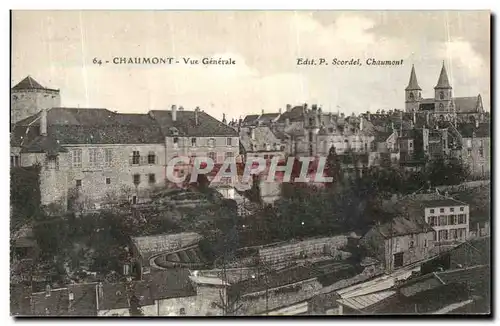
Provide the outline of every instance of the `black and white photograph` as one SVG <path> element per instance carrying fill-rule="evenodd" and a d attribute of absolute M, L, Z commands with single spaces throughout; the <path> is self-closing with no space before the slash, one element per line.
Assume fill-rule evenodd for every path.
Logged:
<path fill-rule="evenodd" d="M 456 315 L 485 317 L 492 315 L 491 235 L 492 193 L 491 46 L 491 11 L 287 10 L 11 10 L 10 15 L 10 314 L 14 317 L 244 317 L 317 316 L 339 317 Z"/>

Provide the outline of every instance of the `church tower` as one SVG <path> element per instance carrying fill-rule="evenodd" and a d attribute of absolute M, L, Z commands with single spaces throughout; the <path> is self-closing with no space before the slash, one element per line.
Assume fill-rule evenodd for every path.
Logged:
<path fill-rule="evenodd" d="M 452 104 L 452 88 L 449 82 L 445 65 L 443 60 L 443 64 L 437 84 L 434 89 L 435 89 L 435 112 L 449 112 L 453 111 Z"/>
<path fill-rule="evenodd" d="M 421 89 L 418 83 L 415 71 L 414 65 L 412 65 L 411 73 L 410 76 L 409 83 L 405 90 L 405 112 L 414 112 L 418 111 L 420 103 L 421 97 Z"/>

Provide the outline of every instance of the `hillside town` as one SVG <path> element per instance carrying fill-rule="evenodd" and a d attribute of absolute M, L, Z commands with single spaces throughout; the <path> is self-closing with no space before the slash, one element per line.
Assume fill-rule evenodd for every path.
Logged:
<path fill-rule="evenodd" d="M 185 108 L 178 103 L 144 113 L 122 113 L 106 108 L 61 107 L 64 90 L 53 89 L 28 76 L 11 87 L 10 177 L 11 315 L 20 316 L 202 316 L 355 315 L 397 314 L 490 314 L 491 127 L 490 108 L 484 107 L 481 94 L 454 94 L 444 61 L 433 85 L 419 85 L 417 67 L 408 68 L 409 80 L 398 92 L 402 100 L 399 108 L 383 108 L 358 114 L 326 110 L 318 103 L 285 103 L 273 112 L 258 109 L 251 115 L 214 117 L 201 107 Z M 433 98 L 422 98 L 422 87 L 435 88 Z M 227 162 L 235 163 L 236 173 L 227 173 Z"/>

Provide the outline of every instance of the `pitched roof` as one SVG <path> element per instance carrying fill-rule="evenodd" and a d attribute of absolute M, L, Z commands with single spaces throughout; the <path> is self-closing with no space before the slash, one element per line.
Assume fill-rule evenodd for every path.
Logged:
<path fill-rule="evenodd" d="M 264 124 L 269 124 L 273 120 L 280 116 L 280 113 L 264 113 L 263 115 L 262 113 L 258 119 L 258 121 Z"/>
<path fill-rule="evenodd" d="M 457 128 L 463 138 L 472 138 L 474 134 L 478 138 L 490 137 L 491 131 L 491 127 L 490 123 L 479 123 L 478 127 L 473 123 L 462 123 L 457 126 Z"/>
<path fill-rule="evenodd" d="M 149 284 L 143 281 L 135 281 L 137 282 L 126 283 L 102 284 L 102 291 L 99 296 L 99 311 L 130 308 L 130 300 L 132 296 L 135 296 L 138 300 L 139 307 L 151 305 L 155 302 L 152 297 Z M 155 286 L 152 283 L 151 286 Z"/>
<path fill-rule="evenodd" d="M 34 79 L 30 76 L 27 76 L 12 88 L 12 90 L 18 90 L 37 89 L 43 89 L 47 90 L 47 88 L 46 88 L 40 84 Z"/>
<path fill-rule="evenodd" d="M 188 110 L 177 111 L 176 116 L 176 121 L 173 121 L 171 111 L 152 110 L 148 113 L 156 120 L 160 127 L 164 136 L 174 136 L 176 131 L 179 136 L 197 137 L 220 136 L 228 136 L 233 137 L 238 136 L 237 131 L 231 127 L 225 124 L 206 113 L 202 111 L 186 111 Z M 198 125 L 196 122 L 195 114 L 198 114 Z"/>
<path fill-rule="evenodd" d="M 376 227 L 378 232 L 385 238 L 390 238 L 396 236 L 402 236 L 412 234 L 417 234 L 424 233 L 432 231 L 432 228 L 426 223 L 422 220 L 406 218 L 402 217 L 396 217 L 390 222 L 377 226 Z"/>
<path fill-rule="evenodd" d="M 454 97 L 453 100 L 454 105 L 457 113 L 473 112 L 477 112 L 478 110 L 479 103 L 477 102 L 480 100 L 479 96 L 474 96 L 470 97 Z"/>
<path fill-rule="evenodd" d="M 45 291 L 43 292 L 33 293 L 31 299 L 31 311 L 33 315 L 41 315 L 60 316 L 67 315 L 68 311 L 69 303 L 69 293 L 67 288 L 61 288 L 59 289 L 52 289 L 49 296 L 47 296 Z"/>
<path fill-rule="evenodd" d="M 189 269 L 179 268 L 173 268 L 161 271 L 157 271 L 144 275 L 144 281 L 148 282 L 151 286 L 151 294 L 153 299 L 157 300 L 180 297 L 196 296 L 196 292 L 189 278 L 190 274 Z"/>
<path fill-rule="evenodd" d="M 397 292 L 393 290 L 386 291 L 382 291 L 354 297 L 339 299 L 336 301 L 343 305 L 359 311 L 365 309 L 369 308 L 382 301 L 395 296 Z"/>
<path fill-rule="evenodd" d="M 443 63 L 439 78 L 436 86 L 434 87 L 437 88 L 441 88 L 446 89 L 451 88 L 451 86 L 449 82 L 444 61 L 443 62 Z"/>
<path fill-rule="evenodd" d="M 421 90 L 420 85 L 419 87 L 415 71 L 414 65 L 412 65 L 412 67 L 409 82 L 408 87 L 407 85 L 406 90 Z"/>
<path fill-rule="evenodd" d="M 68 301 L 70 302 L 68 312 L 69 315 L 78 316 L 92 316 L 97 314 L 97 310 L 96 289 L 97 283 L 87 283 L 83 284 L 76 284 L 68 285 L 68 293 L 73 293 L 73 300 Z"/>
<path fill-rule="evenodd" d="M 290 111 L 287 111 L 281 114 L 277 121 L 281 123 L 284 123 L 288 118 L 290 122 L 300 121 L 304 120 L 302 115 L 304 111 L 304 105 L 299 105 L 301 106 L 297 106 L 293 107 Z"/>
<path fill-rule="evenodd" d="M 242 122 L 244 124 L 256 123 L 256 122 L 260 115 L 256 114 L 252 115 L 246 115 Z"/>
<path fill-rule="evenodd" d="M 41 112 L 17 123 L 11 133 L 11 146 L 22 146 L 24 152 L 56 152 L 65 151 L 63 145 L 82 144 L 128 144 L 163 143 L 164 139 L 159 126 L 149 114 L 120 114 L 104 109 L 55 108 L 47 110 L 47 136 L 41 136 L 39 132 Z"/>

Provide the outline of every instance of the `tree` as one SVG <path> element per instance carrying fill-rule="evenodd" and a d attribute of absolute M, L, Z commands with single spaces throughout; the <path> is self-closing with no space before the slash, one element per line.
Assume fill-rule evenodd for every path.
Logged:
<path fill-rule="evenodd" d="M 425 171 L 426 178 L 433 186 L 446 185 L 454 185 L 459 184 L 465 181 L 470 175 L 470 171 L 467 165 L 457 158 L 449 156 L 442 156 L 430 162 Z"/>
<path fill-rule="evenodd" d="M 333 181 L 327 185 L 330 187 L 337 183 L 341 181 L 342 177 L 341 164 L 338 155 L 336 154 L 336 150 L 335 146 L 332 145 L 332 146 L 329 151 L 326 162 L 325 168 L 327 176 L 333 178 Z"/>

